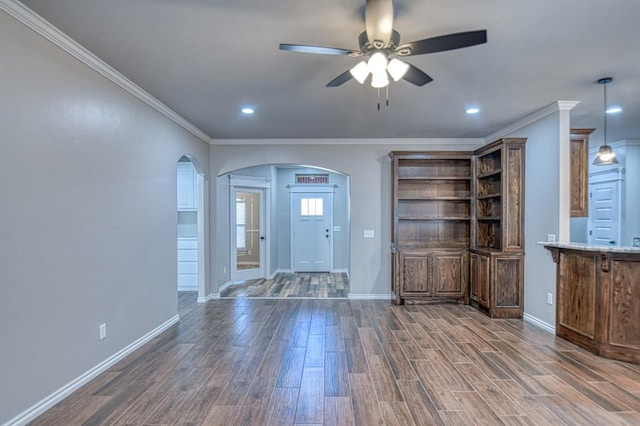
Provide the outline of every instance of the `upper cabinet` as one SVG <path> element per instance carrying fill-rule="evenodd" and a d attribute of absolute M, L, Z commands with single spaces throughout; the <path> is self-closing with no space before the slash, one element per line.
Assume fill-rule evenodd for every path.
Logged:
<path fill-rule="evenodd" d="M 197 192 L 196 190 L 197 186 L 197 174 L 191 162 L 179 162 L 177 165 L 177 210 L 196 210 L 197 208 L 196 196 Z"/>
<path fill-rule="evenodd" d="M 589 144 L 589 135 L 596 129 L 571 129 L 570 138 L 570 217 L 584 217 L 588 216 L 589 185 L 588 180 L 588 168 L 589 162 L 588 158 Z"/>

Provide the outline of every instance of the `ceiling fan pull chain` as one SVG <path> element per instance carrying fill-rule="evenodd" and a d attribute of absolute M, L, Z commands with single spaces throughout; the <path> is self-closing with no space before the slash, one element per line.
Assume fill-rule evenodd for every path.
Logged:
<path fill-rule="evenodd" d="M 389 87 L 387 84 L 386 89 L 386 105 L 388 108 L 389 104 Z"/>
<path fill-rule="evenodd" d="M 380 109 L 380 90 L 378 87 L 377 91 L 378 97 L 377 108 L 379 112 Z"/>

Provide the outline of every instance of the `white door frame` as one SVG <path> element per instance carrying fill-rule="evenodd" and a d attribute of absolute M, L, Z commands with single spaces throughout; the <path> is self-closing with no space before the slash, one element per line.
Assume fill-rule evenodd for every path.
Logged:
<path fill-rule="evenodd" d="M 333 198 L 335 193 L 336 185 L 315 185 L 311 186 L 297 185 L 288 185 L 290 196 L 290 261 L 291 269 L 295 271 L 295 259 L 294 254 L 295 250 L 294 233 L 294 221 L 293 219 L 296 212 L 294 210 L 294 204 L 292 200 L 292 193 L 302 194 L 327 193 L 332 197 L 332 208 L 329 228 L 330 232 L 330 247 L 329 266 L 330 272 L 334 272 L 334 246 L 333 223 L 334 216 L 333 207 L 334 202 Z"/>
<path fill-rule="evenodd" d="M 262 235 L 260 251 L 260 262 L 259 275 L 255 278 L 266 278 L 269 272 L 271 255 L 270 252 L 270 243 L 271 231 L 270 226 L 271 220 L 270 216 L 271 208 L 271 178 L 234 175 L 229 175 L 229 183 L 230 187 L 229 196 L 229 207 L 230 231 L 229 240 L 230 244 L 229 257 L 230 278 L 231 282 L 243 279 L 242 274 L 238 274 L 237 267 L 237 260 L 235 231 L 236 227 L 235 220 L 236 215 L 235 210 L 236 205 L 235 200 L 235 196 L 236 192 L 245 190 L 262 192 L 261 212 L 260 217 L 261 224 L 260 224 Z"/>

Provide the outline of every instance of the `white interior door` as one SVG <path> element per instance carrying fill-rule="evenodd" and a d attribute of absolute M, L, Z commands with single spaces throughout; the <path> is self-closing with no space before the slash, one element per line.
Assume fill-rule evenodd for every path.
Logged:
<path fill-rule="evenodd" d="M 244 280 L 265 278 L 265 251 L 266 247 L 265 240 L 265 190 L 258 188 L 249 188 L 233 187 L 231 194 L 231 237 L 232 245 L 231 254 L 232 280 Z"/>
<path fill-rule="evenodd" d="M 332 271 L 333 249 L 333 193 L 331 189 L 331 192 L 292 192 L 292 210 L 291 214 L 292 230 L 292 252 L 293 268 L 295 272 L 328 272 Z"/>
<path fill-rule="evenodd" d="M 601 245 L 620 245 L 620 208 L 619 195 L 620 181 L 615 181 L 610 181 L 594 183 L 590 183 L 589 224 L 589 240 L 590 244 Z"/>

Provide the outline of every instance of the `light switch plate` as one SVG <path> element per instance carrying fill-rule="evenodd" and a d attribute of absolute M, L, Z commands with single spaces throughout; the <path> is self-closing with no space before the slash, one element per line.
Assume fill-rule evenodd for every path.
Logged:
<path fill-rule="evenodd" d="M 364 230 L 364 238 L 374 238 L 375 232 L 374 234 L 374 230 Z"/>
<path fill-rule="evenodd" d="M 634 237 L 633 240 L 633 246 L 636 247 L 640 247 L 640 237 Z"/>
<path fill-rule="evenodd" d="M 556 242 L 556 234 L 548 234 L 547 237 L 547 242 Z"/>

